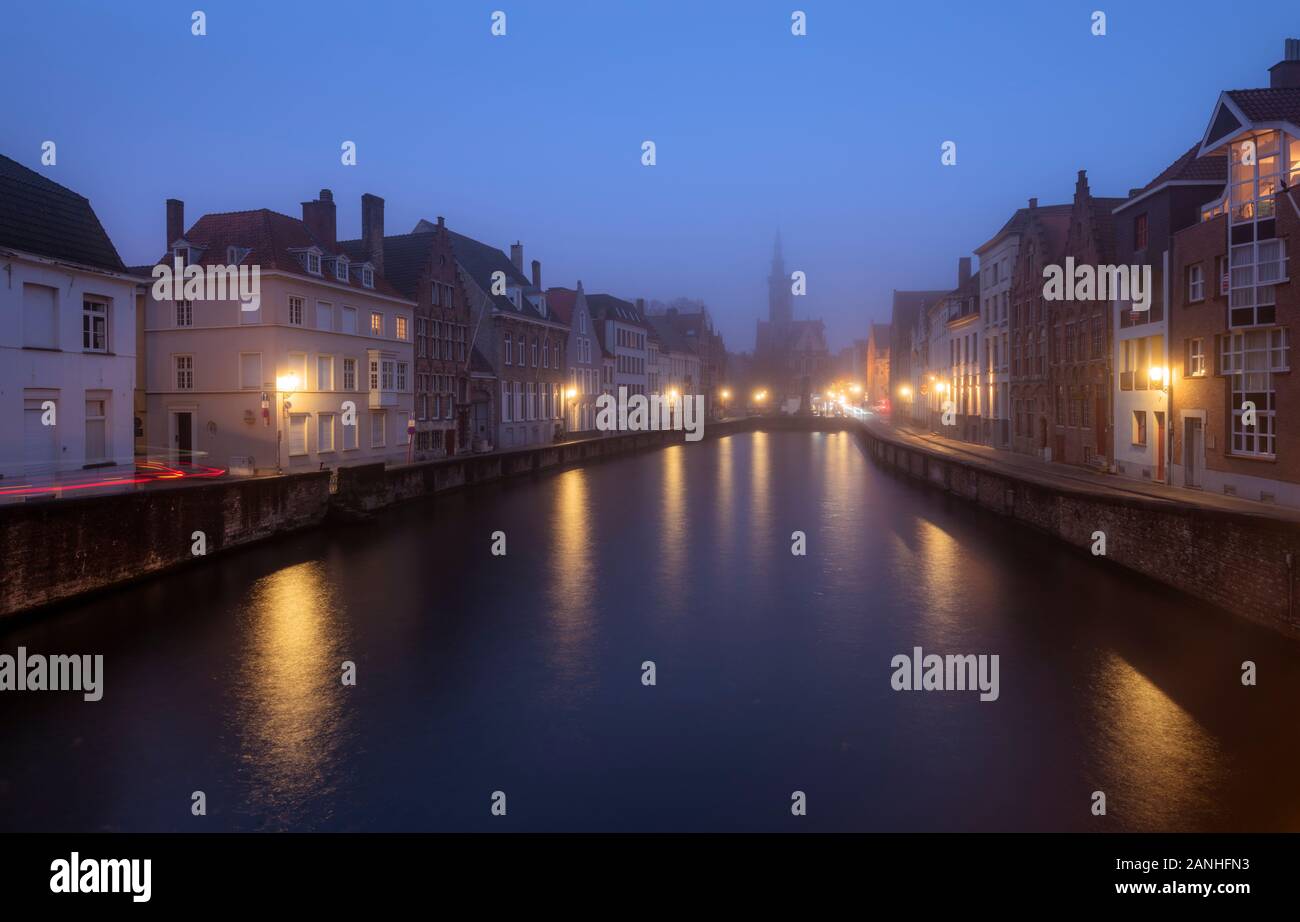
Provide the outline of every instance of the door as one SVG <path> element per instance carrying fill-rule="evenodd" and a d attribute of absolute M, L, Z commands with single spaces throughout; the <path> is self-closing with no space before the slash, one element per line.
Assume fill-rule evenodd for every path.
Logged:
<path fill-rule="evenodd" d="M 189 412 L 175 412 L 174 417 L 174 446 L 176 450 L 178 462 L 188 463 L 192 460 L 193 446 L 193 414 Z"/>
<path fill-rule="evenodd" d="M 1203 421 L 1198 417 L 1186 417 L 1185 422 L 1185 429 L 1183 449 L 1184 459 L 1184 471 L 1185 485 L 1191 487 L 1201 487 L 1201 473 L 1204 463 Z"/>
<path fill-rule="evenodd" d="M 59 457 L 57 433 L 57 404 L 52 411 L 37 400 L 27 400 L 24 407 L 23 424 L 23 456 L 24 472 L 29 475 L 51 474 L 57 470 Z"/>
<path fill-rule="evenodd" d="M 1156 479 L 1160 482 L 1165 482 L 1166 458 L 1165 438 L 1166 440 L 1165 414 L 1158 411 L 1154 413 L 1156 428 L 1155 450 L 1157 454 L 1156 461 Z"/>

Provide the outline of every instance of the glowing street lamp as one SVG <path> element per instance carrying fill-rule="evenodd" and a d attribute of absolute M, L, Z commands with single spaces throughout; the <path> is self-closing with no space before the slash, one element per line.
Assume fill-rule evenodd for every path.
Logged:
<path fill-rule="evenodd" d="M 905 400 L 910 399 L 912 395 L 912 389 L 907 385 L 902 385 L 899 389 L 899 396 Z"/>
<path fill-rule="evenodd" d="M 1168 384 L 1168 369 L 1162 366 L 1151 366 L 1149 370 L 1149 377 L 1151 382 L 1154 386 L 1159 387 L 1162 391 L 1166 389 Z"/>

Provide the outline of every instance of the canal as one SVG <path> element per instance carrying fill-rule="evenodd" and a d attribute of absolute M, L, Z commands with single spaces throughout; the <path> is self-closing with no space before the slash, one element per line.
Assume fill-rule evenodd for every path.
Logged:
<path fill-rule="evenodd" d="M 410 504 L 358 525 L 328 527 L 231 554 L 6 628 L 0 651 L 104 655 L 103 700 L 89 703 L 73 692 L 0 692 L 0 830 L 1275 830 L 1300 828 L 1300 746 L 1293 719 L 1300 692 L 1300 646 L 942 494 L 873 467 L 850 433 L 757 432 L 712 439 Z M 1000 689 L 996 702 L 962 691 L 894 691 L 891 658 L 919 646 L 927 653 L 998 654 Z M 1241 685 L 1242 661 L 1256 662 L 1258 686 Z M 791 792 L 806 792 L 807 816 L 791 815 Z M 793 531 L 807 533 L 807 556 L 791 555 Z M 207 816 L 191 816 L 192 792 L 205 792 Z M 1093 791 L 1106 792 L 1107 816 L 1092 815 Z M 506 816 L 490 814 L 494 791 L 506 793 Z M 356 663 L 356 686 L 340 682 L 343 661 Z M 506 556 L 490 554 L 495 531 L 506 533 Z M 643 662 L 654 661 L 655 685 L 642 684 Z"/>

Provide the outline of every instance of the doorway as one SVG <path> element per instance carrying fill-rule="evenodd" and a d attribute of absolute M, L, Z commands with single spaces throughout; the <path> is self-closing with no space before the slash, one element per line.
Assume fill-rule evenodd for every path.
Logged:
<path fill-rule="evenodd" d="M 1185 486 L 1198 488 L 1202 486 L 1202 473 L 1204 466 L 1204 435 L 1203 420 L 1198 417 L 1186 417 L 1184 421 L 1185 426 L 1183 447 L 1184 461 L 1184 480 Z"/>
<path fill-rule="evenodd" d="M 188 464 L 192 460 L 194 448 L 193 433 L 193 411 L 174 411 L 172 415 L 173 425 L 173 446 L 176 456 L 176 460 L 180 463 Z"/>

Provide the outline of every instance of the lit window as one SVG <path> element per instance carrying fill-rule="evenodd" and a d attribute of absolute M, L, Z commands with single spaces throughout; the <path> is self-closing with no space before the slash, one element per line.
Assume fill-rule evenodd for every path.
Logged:
<path fill-rule="evenodd" d="M 383 336 L 383 317 L 382 313 L 376 312 L 371 312 L 370 317 L 370 332 L 372 336 Z"/>
<path fill-rule="evenodd" d="M 408 337 L 408 322 L 406 317 L 400 315 L 395 318 L 396 330 L 396 335 L 399 340 L 406 340 Z"/>

